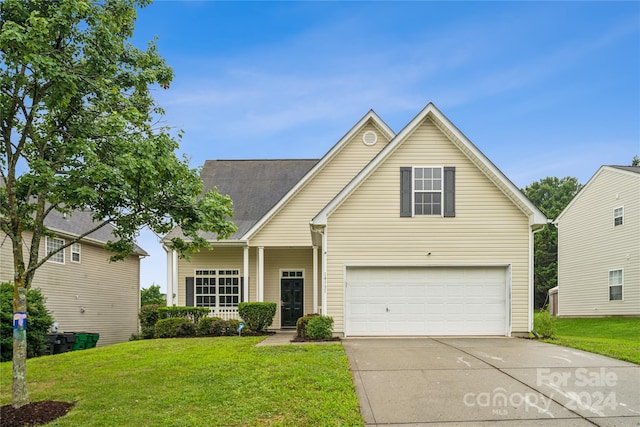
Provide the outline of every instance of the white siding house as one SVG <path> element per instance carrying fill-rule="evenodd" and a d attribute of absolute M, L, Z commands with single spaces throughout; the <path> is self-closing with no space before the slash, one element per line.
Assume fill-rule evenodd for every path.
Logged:
<path fill-rule="evenodd" d="M 640 316 L 640 167 L 602 166 L 575 197 L 554 222 L 558 228 L 558 316 Z"/>

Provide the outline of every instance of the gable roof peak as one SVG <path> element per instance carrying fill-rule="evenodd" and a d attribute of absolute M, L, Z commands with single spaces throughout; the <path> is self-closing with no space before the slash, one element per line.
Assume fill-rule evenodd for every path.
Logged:
<path fill-rule="evenodd" d="M 430 118 L 436 127 L 458 148 L 517 206 L 529 216 L 530 226 L 539 226 L 547 223 L 547 217 L 531 202 L 523 194 L 440 110 L 430 101 L 378 154 L 335 198 L 320 211 L 312 221 L 312 225 L 326 225 L 328 215 L 334 210 L 387 158 L 402 144 L 425 119 Z"/>

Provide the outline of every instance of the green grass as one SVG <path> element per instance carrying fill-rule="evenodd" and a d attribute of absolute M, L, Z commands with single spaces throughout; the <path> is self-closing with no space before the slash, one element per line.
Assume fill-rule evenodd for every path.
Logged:
<path fill-rule="evenodd" d="M 545 340 L 547 342 L 600 354 L 614 358 L 640 364 L 640 318 L 604 317 L 606 318 L 557 318 L 555 322 L 555 333 L 553 338 Z M 539 316 L 536 312 L 536 321 Z"/>
<path fill-rule="evenodd" d="M 322 345 L 254 347 L 261 337 L 221 337 L 217 338 L 172 339 L 135 341 L 93 349 L 37 358 L 28 360 L 27 373 L 31 401 L 48 400 L 76 401 L 76 405 L 68 414 L 50 425 L 55 426 L 114 426 L 118 425 L 159 426 L 316 425 L 338 426 L 347 425 L 363 425 L 348 363 L 342 346 L 338 344 Z M 11 402 L 11 362 L 0 363 L 0 406 Z"/>

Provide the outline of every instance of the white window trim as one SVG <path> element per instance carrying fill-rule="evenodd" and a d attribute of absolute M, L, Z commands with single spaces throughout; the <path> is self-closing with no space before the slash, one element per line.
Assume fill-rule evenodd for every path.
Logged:
<path fill-rule="evenodd" d="M 65 251 L 66 250 L 62 249 L 46 261 L 50 262 L 58 264 L 65 264 Z M 52 241 L 56 241 L 56 240 L 61 242 L 63 243 L 59 246 L 64 246 L 66 242 L 65 241 L 64 239 L 58 238 L 57 237 L 51 238 L 47 236 L 45 239 L 45 249 L 46 255 L 49 255 L 49 242 Z M 62 257 L 62 261 L 59 261 L 55 259 L 58 255 Z"/>
<path fill-rule="evenodd" d="M 444 215 L 444 166 L 440 166 L 436 165 L 432 166 L 427 165 L 425 166 L 412 166 L 411 185 L 411 209 L 412 217 L 416 218 L 443 217 Z M 415 181 L 416 177 L 415 173 L 416 169 L 425 169 L 423 168 L 440 169 L 441 173 L 441 177 L 440 178 L 441 182 L 440 197 L 440 214 L 438 215 L 416 214 L 415 211 Z M 420 192 L 424 192 L 435 193 L 439 191 L 430 191 L 420 190 Z"/>
<path fill-rule="evenodd" d="M 77 242 L 71 245 L 70 250 L 71 254 L 70 259 L 71 262 L 76 263 L 81 263 L 81 244 Z M 74 254 L 78 253 L 78 261 L 74 260 Z"/>
<path fill-rule="evenodd" d="M 608 283 L 608 287 L 607 289 L 608 293 L 607 298 L 609 302 L 625 301 L 624 300 L 624 269 L 622 268 L 617 268 L 613 269 L 609 269 L 607 279 Z M 621 288 L 621 299 L 619 300 L 612 300 L 611 297 L 610 288 L 613 286 L 620 286 Z M 611 276 L 609 275 L 614 271 L 620 271 L 621 273 L 621 282 L 618 284 L 614 284 L 612 285 L 610 280 Z"/>
<path fill-rule="evenodd" d="M 304 279 L 305 275 L 305 270 L 303 267 L 302 269 L 298 268 L 282 268 L 278 271 L 280 271 L 280 278 L 282 279 L 297 278 Z M 293 272 L 297 272 L 295 273 L 301 272 L 302 276 L 286 276 L 285 278 L 284 273 L 286 272 L 288 273 Z"/>
<path fill-rule="evenodd" d="M 238 278 L 238 304 L 243 301 L 241 300 L 242 293 L 242 283 L 240 270 L 236 268 L 199 268 L 194 270 L 194 288 L 193 290 L 194 306 L 199 307 L 204 307 L 217 310 L 235 308 L 239 305 L 231 306 L 220 306 L 220 287 L 219 278 Z M 197 286 L 196 282 L 198 277 L 216 278 L 215 283 L 216 293 L 214 294 L 197 294 Z M 198 306 L 197 297 L 200 296 L 210 296 L 215 295 L 215 306 Z M 205 271 L 213 271 L 216 273 L 212 275 L 198 275 L 197 271 Z M 221 270 L 225 272 L 232 271 L 231 275 L 223 274 L 219 274 Z M 232 296 L 236 294 L 228 294 Z M 227 296 L 229 295 L 225 294 L 223 295 Z"/>
<path fill-rule="evenodd" d="M 624 225 L 624 206 L 618 206 L 613 209 L 613 211 L 614 227 Z M 622 220 L 621 224 L 616 225 L 615 222 L 616 218 L 618 218 L 619 216 Z M 616 210 L 617 210 L 620 209 L 621 211 L 621 215 L 617 216 L 616 215 Z"/>

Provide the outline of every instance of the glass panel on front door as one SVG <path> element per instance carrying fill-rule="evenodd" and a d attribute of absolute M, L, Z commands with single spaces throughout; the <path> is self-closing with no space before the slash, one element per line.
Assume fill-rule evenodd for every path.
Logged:
<path fill-rule="evenodd" d="M 303 278 L 281 278 L 281 327 L 295 327 L 298 318 L 303 316 L 304 299 L 303 296 Z"/>

